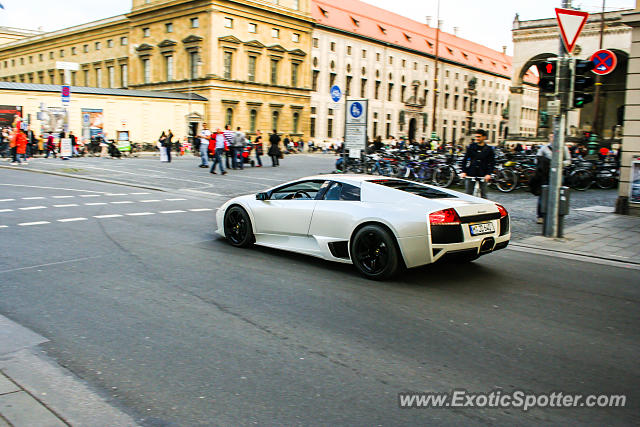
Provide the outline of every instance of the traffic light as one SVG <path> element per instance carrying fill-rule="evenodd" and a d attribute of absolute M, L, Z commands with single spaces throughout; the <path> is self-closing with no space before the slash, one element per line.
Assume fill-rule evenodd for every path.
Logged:
<path fill-rule="evenodd" d="M 590 60 L 578 60 L 575 61 L 574 72 L 573 103 L 573 108 L 581 108 L 585 105 L 593 101 L 593 97 L 590 93 L 585 93 L 585 90 L 594 85 L 595 81 L 589 72 L 595 68 L 595 64 Z"/>
<path fill-rule="evenodd" d="M 539 79 L 539 88 L 542 93 L 555 93 L 556 89 L 556 77 L 557 61 L 546 61 L 536 65 L 538 69 Z"/>

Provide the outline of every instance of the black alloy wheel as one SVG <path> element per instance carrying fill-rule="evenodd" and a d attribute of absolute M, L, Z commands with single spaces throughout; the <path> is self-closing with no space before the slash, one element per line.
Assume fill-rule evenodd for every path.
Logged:
<path fill-rule="evenodd" d="M 254 242 L 254 236 L 252 231 L 252 227 L 250 219 L 246 211 L 242 208 L 238 206 L 232 206 L 227 211 L 224 218 L 224 230 L 226 238 L 233 246 L 240 247 L 250 247 Z"/>
<path fill-rule="evenodd" d="M 361 274 L 370 279 L 375 280 L 383 280 L 392 277 L 398 270 L 400 265 L 399 254 L 394 238 L 389 232 L 382 227 L 377 225 L 367 225 L 358 231 L 352 240 L 351 249 L 351 257 L 354 264 Z"/>

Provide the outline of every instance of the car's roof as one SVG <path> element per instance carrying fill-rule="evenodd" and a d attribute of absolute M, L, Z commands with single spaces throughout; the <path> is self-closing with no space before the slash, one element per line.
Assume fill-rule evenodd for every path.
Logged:
<path fill-rule="evenodd" d="M 321 180 L 319 179 L 327 180 L 331 180 L 349 183 L 353 183 L 360 184 L 361 182 L 373 179 L 380 179 L 380 176 L 361 174 L 325 174 L 321 175 L 318 175 L 301 178 L 300 180 Z"/>

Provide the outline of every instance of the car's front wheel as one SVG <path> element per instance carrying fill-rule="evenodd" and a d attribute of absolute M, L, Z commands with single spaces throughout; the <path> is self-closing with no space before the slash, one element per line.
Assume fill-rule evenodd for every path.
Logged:
<path fill-rule="evenodd" d="M 352 240 L 351 247 L 351 255 L 352 261 L 361 274 L 370 279 L 375 280 L 383 280 L 392 277 L 399 269 L 401 264 L 399 252 L 396 245 L 394 237 L 383 227 L 376 225 L 367 225 L 360 229 L 355 235 Z"/>
<path fill-rule="evenodd" d="M 224 232 L 227 239 L 233 246 L 240 247 L 249 247 L 255 242 L 250 219 L 246 211 L 241 206 L 233 206 L 226 210 L 224 221 Z"/>

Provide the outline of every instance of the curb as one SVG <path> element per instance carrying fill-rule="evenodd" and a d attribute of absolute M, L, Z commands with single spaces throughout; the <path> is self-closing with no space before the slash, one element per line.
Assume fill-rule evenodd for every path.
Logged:
<path fill-rule="evenodd" d="M 630 259 L 612 256 L 606 256 L 596 255 L 592 253 L 588 253 L 576 251 L 563 250 L 552 248 L 528 244 L 516 243 L 510 243 L 509 247 L 513 247 L 525 249 L 533 249 L 541 251 L 558 253 L 568 255 L 578 256 L 583 257 L 590 258 L 603 261 L 608 261 L 622 263 L 640 267 L 640 262 L 634 261 Z"/>
<path fill-rule="evenodd" d="M 81 179 L 91 181 L 125 186 L 144 189 L 162 192 L 169 192 L 169 190 L 162 188 L 136 184 L 120 182 L 121 181 L 110 180 L 99 178 L 90 177 L 73 175 L 59 172 L 39 170 L 35 169 L 25 169 L 19 168 L 12 166 L 0 165 L 0 169 L 23 171 L 28 172 L 45 174 L 64 177 L 70 178 Z"/>

